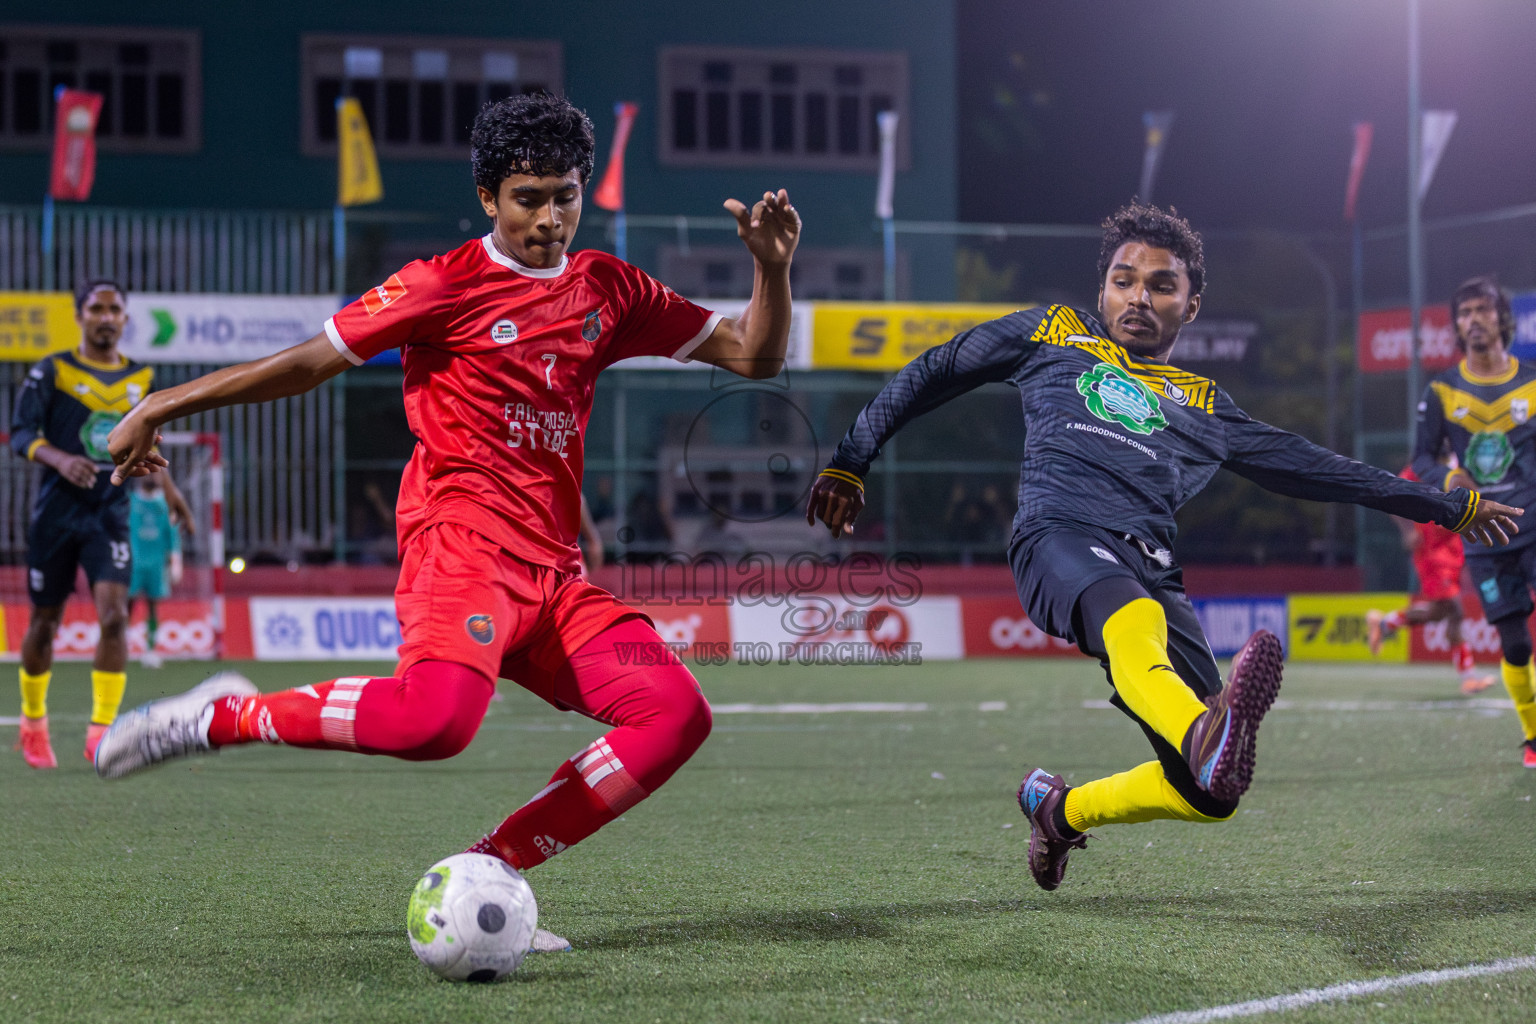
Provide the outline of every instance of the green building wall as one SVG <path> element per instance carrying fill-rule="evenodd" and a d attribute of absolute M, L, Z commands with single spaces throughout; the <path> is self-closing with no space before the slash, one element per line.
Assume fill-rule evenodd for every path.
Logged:
<path fill-rule="evenodd" d="M 334 161 L 300 155 L 300 35 L 309 32 L 558 39 L 563 45 L 566 95 L 592 114 L 598 136 L 599 174 L 613 133 L 612 102 L 635 99 L 643 106 L 625 161 L 629 213 L 721 217 L 721 203 L 728 195 L 746 199 L 768 188 L 787 187 L 806 222 L 804 246 L 880 246 L 873 224 L 874 175 L 864 173 L 662 167 L 656 152 L 657 56 L 663 45 L 705 45 L 905 51 L 910 67 L 911 169 L 897 175 L 895 201 L 898 218 L 951 221 L 957 216 L 955 14 L 953 1 L 892 3 L 785 0 L 769 6 L 647 0 L 528 5 L 466 0 L 443 4 L 375 2 L 296 3 L 291 0 L 244 6 L 164 0 L 148 6 L 84 0 L 65 6 L 34 0 L 11 0 L 0 23 L 198 28 L 202 36 L 203 150 L 188 156 L 102 154 L 91 203 L 113 207 L 271 209 L 325 209 L 334 202 Z M 413 233 L 425 243 L 455 242 L 484 230 L 465 160 L 383 160 L 385 200 L 360 212 L 353 244 L 362 248 Z M 917 236 L 902 245 L 910 297 L 931 300 L 954 298 L 953 243 Z M 39 203 L 47 177 L 47 153 L 0 152 L 0 204 Z M 669 239 L 663 233 L 635 231 L 631 236 L 631 259 L 654 269 L 654 246 Z M 610 248 L 604 232 L 607 215 L 590 207 L 578 246 Z M 693 244 L 721 244 L 730 236 L 715 232 L 692 235 Z M 394 219 L 388 230 L 367 225 Z"/>

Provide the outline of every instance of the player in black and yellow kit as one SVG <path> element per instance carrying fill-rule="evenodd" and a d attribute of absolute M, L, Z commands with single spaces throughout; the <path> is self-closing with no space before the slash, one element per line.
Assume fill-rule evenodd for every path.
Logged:
<path fill-rule="evenodd" d="M 153 369 L 122 357 L 117 348 L 127 321 L 126 292 L 112 280 L 90 280 L 76 290 L 76 319 L 82 333 L 78 348 L 45 358 L 30 370 L 16 402 L 10 443 L 18 453 L 44 466 L 28 533 L 28 585 L 33 610 L 23 643 L 20 676 L 22 711 L 19 741 L 27 763 L 35 768 L 56 768 L 46 717 L 46 696 L 51 676 L 53 645 L 66 599 L 75 587 L 77 569 L 85 569 L 101 628 L 92 671 L 93 705 L 84 756 L 92 760 L 96 743 L 115 717 L 126 686 L 128 606 L 127 591 L 131 575 L 128 491 L 110 484 L 112 465 L 105 442 L 112 427 L 151 390 Z M 167 501 L 175 518 L 190 523 L 184 499 L 174 485 L 167 485 Z"/>
<path fill-rule="evenodd" d="M 1070 851 L 1082 848 L 1090 827 L 1168 818 L 1207 822 L 1229 819 L 1251 780 L 1257 728 L 1279 690 L 1282 651 L 1277 637 L 1260 630 L 1237 655 L 1225 687 L 1171 555 L 1177 509 L 1224 467 L 1286 496 L 1357 503 L 1417 521 L 1437 523 L 1479 540 L 1503 542 L 1519 510 L 1484 500 L 1471 490 L 1443 491 L 1349 460 L 1300 437 L 1249 418 L 1214 382 L 1166 364 L 1181 327 L 1198 314 L 1204 281 L 1202 242 L 1182 217 L 1134 203 L 1107 219 L 1100 254 L 1098 315 L 1061 305 L 1024 311 L 980 325 L 912 361 L 862 410 L 813 488 L 806 514 L 841 535 L 863 509 L 862 481 L 884 444 L 909 420 L 989 381 L 1018 386 L 1027 427 L 1018 508 L 1009 553 L 1021 602 L 1036 625 L 1102 660 L 1115 691 L 1112 702 L 1141 725 L 1157 756 L 1135 769 L 1073 787 L 1041 768 L 1028 772 L 1017 797 L 1032 826 L 1028 866 L 1045 890 L 1060 885 Z"/>
<path fill-rule="evenodd" d="M 1451 297 L 1451 315 L 1464 359 L 1432 380 L 1420 402 L 1413 469 L 1423 480 L 1475 489 L 1502 502 L 1532 509 L 1536 504 L 1536 367 L 1523 364 L 1509 352 L 1515 328 L 1510 299 L 1491 277 L 1466 280 Z M 1466 564 L 1488 621 L 1498 630 L 1502 654 L 1501 674 L 1521 723 L 1524 739 L 1523 764 L 1536 769 L 1536 692 L 1533 688 L 1532 638 L 1527 624 L 1533 610 L 1531 590 L 1536 583 L 1536 523 L 1521 519 L 1519 533 L 1493 550 L 1468 546 Z M 1433 457 L 1446 440 L 1456 455 L 1458 468 L 1449 471 Z"/>

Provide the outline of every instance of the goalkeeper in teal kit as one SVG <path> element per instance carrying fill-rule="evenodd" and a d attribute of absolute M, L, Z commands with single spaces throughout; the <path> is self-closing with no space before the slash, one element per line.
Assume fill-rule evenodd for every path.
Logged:
<path fill-rule="evenodd" d="M 158 602 L 169 597 L 173 586 L 179 583 L 183 573 L 183 560 L 179 532 L 173 522 L 166 495 L 156 476 L 152 475 L 141 479 L 130 496 L 129 529 L 132 558 L 132 571 L 129 589 L 130 610 L 133 601 L 142 596 L 147 604 L 146 634 L 141 664 L 147 668 L 159 668 L 163 660 L 155 648 L 158 628 Z"/>
<path fill-rule="evenodd" d="M 1261 630 L 1238 652 L 1224 686 L 1172 556 L 1176 511 L 1224 467 L 1280 494 L 1317 500 L 1352 502 L 1415 521 L 1436 523 L 1481 543 L 1505 543 L 1521 510 L 1488 501 L 1465 487 L 1446 492 L 1344 458 L 1305 439 L 1247 417 L 1214 382 L 1167 364 L 1180 329 L 1198 314 L 1205 274 L 1201 238 L 1175 213 L 1133 203 L 1105 221 L 1098 268 L 1099 302 L 1095 312 L 1059 305 L 1023 311 L 978 326 L 913 360 L 861 411 L 810 493 L 807 520 L 821 519 L 836 537 L 850 530 L 863 505 L 863 480 L 881 449 L 906 422 L 987 382 L 1010 382 L 1020 390 L 1026 427 L 1017 514 L 1008 552 L 1021 602 L 1035 624 L 1100 659 L 1115 691 L 1111 701 L 1142 727 L 1156 758 L 1126 772 L 1072 786 L 1040 768 L 1027 773 L 1017 798 L 1032 827 L 1028 864 L 1036 882 L 1048 891 L 1061 884 L 1070 851 L 1083 848 L 1088 828 L 1169 818 L 1206 822 L 1229 820 L 1252 779 L 1257 728 L 1279 690 L 1282 650 L 1275 635 Z"/>

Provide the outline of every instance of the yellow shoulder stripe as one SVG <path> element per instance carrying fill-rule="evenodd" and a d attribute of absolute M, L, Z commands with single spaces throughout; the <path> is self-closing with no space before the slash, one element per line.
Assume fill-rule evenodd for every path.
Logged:
<path fill-rule="evenodd" d="M 153 367 L 145 366 L 114 381 L 104 381 L 94 373 L 60 358 L 55 364 L 55 387 L 93 411 L 112 411 L 126 413 L 140 400 L 148 394 L 152 382 Z"/>
<path fill-rule="evenodd" d="M 1174 403 L 1201 410 L 1209 414 L 1214 412 L 1215 385 L 1211 380 L 1172 366 L 1132 362 L 1122 347 L 1108 338 L 1090 334 L 1087 327 L 1070 307 L 1054 305 L 1047 309 L 1045 316 L 1029 340 L 1042 343 L 1080 348 L 1125 371 Z"/>
<path fill-rule="evenodd" d="M 1440 400 L 1445 418 L 1470 432 L 1494 431 L 1508 433 L 1527 421 L 1531 413 L 1536 410 L 1536 379 L 1488 401 L 1443 381 L 1432 381 L 1431 388 Z M 1516 420 L 1513 411 L 1517 403 L 1523 403 L 1520 419 Z"/>

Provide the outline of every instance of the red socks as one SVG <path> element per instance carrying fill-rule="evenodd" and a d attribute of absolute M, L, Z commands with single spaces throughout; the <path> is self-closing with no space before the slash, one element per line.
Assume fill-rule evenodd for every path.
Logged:
<path fill-rule="evenodd" d="M 1452 654 L 1453 665 L 1458 675 L 1465 675 L 1471 673 L 1475 667 L 1474 657 L 1470 643 L 1464 641 L 1453 649 Z"/>
<path fill-rule="evenodd" d="M 531 868 L 595 832 L 653 792 L 690 758 L 708 735 L 712 724 L 709 708 L 690 672 L 670 653 L 661 665 L 641 666 L 634 657 L 625 662 L 616 655 L 616 644 L 662 644 L 653 629 L 642 621 L 632 620 L 615 625 L 573 654 L 555 689 L 560 700 L 594 718 L 619 725 L 560 765 L 547 786 L 469 851 L 497 855 L 520 870 Z"/>
<path fill-rule="evenodd" d="M 494 854 L 520 869 L 532 867 L 590 835 L 652 793 L 698 749 L 711 730 L 711 713 L 695 679 L 646 622 L 632 618 L 609 628 L 573 654 L 557 669 L 552 692 L 556 704 L 616 727 L 560 765 L 548 785 L 471 850 Z M 252 742 L 355 751 L 418 760 L 449 758 L 469 744 L 484 716 L 494 689 L 491 681 L 463 665 L 428 660 L 414 664 L 399 678 L 348 677 L 255 697 L 226 697 L 215 704 L 208 737 L 213 747 Z M 656 645 L 658 657 L 633 657 L 641 645 Z"/>
<path fill-rule="evenodd" d="M 248 698 L 228 697 L 216 702 L 208 740 L 214 747 L 238 743 L 259 742 L 314 748 L 353 750 L 414 760 L 440 759 L 453 756 L 469 744 L 484 716 L 493 688 L 491 682 L 470 668 L 450 662 L 424 661 L 411 666 L 401 678 L 350 677 Z"/>

